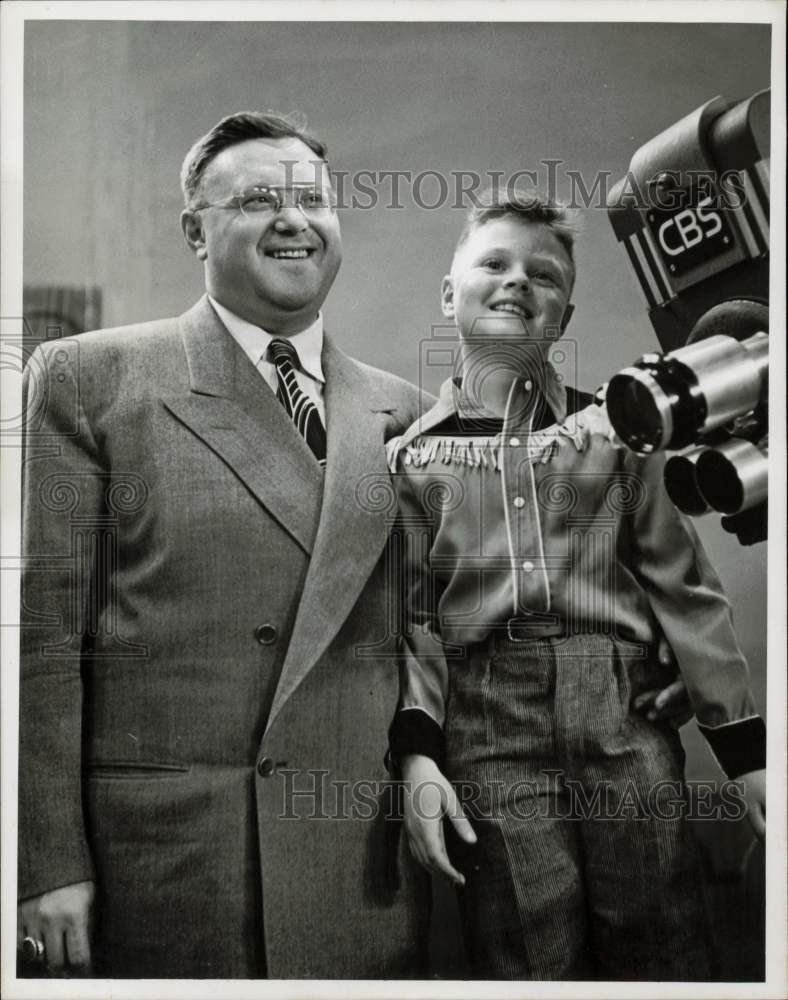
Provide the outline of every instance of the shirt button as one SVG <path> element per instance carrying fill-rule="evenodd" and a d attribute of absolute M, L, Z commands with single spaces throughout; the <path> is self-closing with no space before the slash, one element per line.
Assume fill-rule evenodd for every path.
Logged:
<path fill-rule="evenodd" d="M 522 568 L 525 573 L 530 573 L 534 571 L 535 567 L 533 562 L 527 560 L 522 564 Z"/>
<path fill-rule="evenodd" d="M 274 771 L 274 761 L 269 757 L 262 757 L 257 764 L 257 772 L 262 777 L 270 777 Z"/>
<path fill-rule="evenodd" d="M 533 387 L 533 383 L 531 379 L 526 379 L 523 384 L 524 385 L 524 389 L 529 392 L 531 391 Z"/>
<path fill-rule="evenodd" d="M 271 623 L 266 623 L 256 627 L 254 634 L 258 642 L 263 645 L 268 645 L 272 644 L 276 641 L 278 633 L 276 628 Z"/>
<path fill-rule="evenodd" d="M 512 437 L 509 443 L 511 447 L 518 447 L 520 444 L 520 439 L 516 437 Z"/>
<path fill-rule="evenodd" d="M 523 497 L 518 496 L 513 499 L 513 504 L 517 509 L 524 507 L 525 501 Z"/>

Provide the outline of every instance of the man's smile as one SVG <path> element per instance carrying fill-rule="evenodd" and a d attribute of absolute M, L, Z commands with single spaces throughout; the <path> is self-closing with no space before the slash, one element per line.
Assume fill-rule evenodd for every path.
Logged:
<path fill-rule="evenodd" d="M 315 252 L 314 248 L 301 248 L 273 249 L 265 251 L 265 256 L 280 260 L 301 260 L 309 258 Z"/>

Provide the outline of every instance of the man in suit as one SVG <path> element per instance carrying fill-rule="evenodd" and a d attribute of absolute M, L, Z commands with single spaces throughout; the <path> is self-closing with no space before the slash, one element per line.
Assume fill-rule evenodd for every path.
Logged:
<path fill-rule="evenodd" d="M 398 854 L 382 749 L 397 696 L 396 668 L 386 641 L 391 619 L 386 557 L 391 497 L 375 487 L 387 478 L 384 443 L 410 425 L 419 410 L 419 394 L 411 384 L 345 356 L 323 330 L 320 309 L 341 263 L 341 241 L 324 148 L 318 140 L 277 116 L 243 113 L 225 118 L 194 146 L 183 165 L 183 235 L 204 268 L 207 295 L 182 316 L 46 343 L 27 368 L 20 758 L 19 945 L 50 971 L 133 977 L 397 978 L 421 974 L 429 908 L 420 874 Z"/>

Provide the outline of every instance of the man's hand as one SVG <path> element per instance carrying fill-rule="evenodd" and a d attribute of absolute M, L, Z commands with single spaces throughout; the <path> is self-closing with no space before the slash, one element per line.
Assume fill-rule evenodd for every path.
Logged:
<path fill-rule="evenodd" d="M 748 819 L 758 839 L 763 842 L 765 837 L 766 799 L 766 769 L 760 769 L 743 774 L 736 779 L 744 785 L 744 798 L 747 808 Z"/>
<path fill-rule="evenodd" d="M 84 881 L 62 887 L 22 901 L 18 906 L 17 933 L 17 948 L 21 949 L 25 936 L 44 943 L 45 950 L 41 961 L 51 973 L 60 973 L 66 971 L 83 976 L 91 974 L 91 960 L 89 936 L 90 916 L 95 893 L 95 884 L 91 881 Z"/>
<path fill-rule="evenodd" d="M 464 886 L 465 878 L 450 862 L 446 849 L 443 828 L 443 817 L 447 816 L 462 840 L 469 844 L 476 843 L 477 838 L 463 811 L 452 786 L 431 758 L 421 755 L 408 755 L 403 760 L 402 769 L 405 793 L 404 799 L 405 825 L 411 852 L 416 860 L 430 872 L 442 874 L 458 886 Z"/>
<path fill-rule="evenodd" d="M 677 729 L 687 723 L 694 715 L 688 699 L 686 687 L 680 674 L 676 680 L 664 688 L 643 692 L 634 699 L 633 707 L 651 721 L 669 721 L 672 726 Z M 658 643 L 658 656 L 660 664 L 665 666 L 676 665 L 675 657 L 664 636 L 660 636 Z"/>

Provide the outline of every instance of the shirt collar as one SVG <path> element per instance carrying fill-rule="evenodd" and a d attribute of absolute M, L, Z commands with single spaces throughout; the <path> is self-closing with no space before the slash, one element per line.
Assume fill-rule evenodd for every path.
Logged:
<path fill-rule="evenodd" d="M 562 380 L 558 376 L 557 372 L 550 361 L 546 361 L 544 367 L 544 377 L 538 387 L 545 399 L 555 418 L 555 422 L 560 425 L 564 423 L 567 417 L 567 392 Z"/>
<path fill-rule="evenodd" d="M 543 378 L 539 378 L 535 387 L 538 394 L 542 396 L 549 407 L 557 424 L 563 424 L 567 416 L 567 394 L 566 389 L 556 372 L 551 362 L 546 361 L 543 370 Z M 462 395 L 461 390 L 462 378 L 454 378 L 447 381 L 442 388 L 441 397 L 447 396 L 451 399 L 453 412 L 462 412 Z"/>
<path fill-rule="evenodd" d="M 266 359 L 268 347 L 274 335 L 242 318 L 228 309 L 209 295 L 209 301 L 228 330 L 250 359 L 255 366 Z M 326 383 L 321 361 L 323 342 L 323 320 L 322 313 L 318 313 L 316 320 L 304 330 L 287 338 L 296 350 L 302 370 L 318 382 Z"/>

